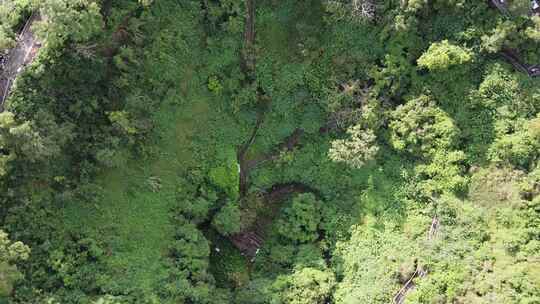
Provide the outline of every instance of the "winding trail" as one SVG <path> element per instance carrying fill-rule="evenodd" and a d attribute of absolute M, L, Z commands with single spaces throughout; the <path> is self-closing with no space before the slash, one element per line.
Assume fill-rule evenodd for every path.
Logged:
<path fill-rule="evenodd" d="M 245 202 L 248 195 L 250 182 L 249 177 L 252 170 L 267 162 L 278 159 L 282 151 L 290 151 L 298 147 L 305 132 L 302 128 L 296 128 L 286 137 L 267 152 L 261 153 L 255 156 L 249 155 L 248 151 L 254 143 L 263 124 L 272 102 L 261 87 L 257 87 L 258 114 L 256 123 L 248 139 L 237 148 L 237 159 L 239 166 L 239 186 L 240 200 Z M 280 202 L 297 193 L 310 192 L 320 196 L 319 191 L 299 182 L 292 181 L 287 183 L 277 183 L 260 192 L 265 205 L 269 205 L 269 214 L 262 215 L 258 213 L 255 223 L 240 232 L 229 237 L 232 243 L 245 255 L 253 258 L 264 242 L 265 233 L 279 210 Z M 243 49 L 241 55 L 241 68 L 248 82 L 255 83 L 256 79 L 255 67 L 257 62 L 256 43 L 256 32 L 255 23 L 256 13 L 255 0 L 245 0 L 245 24 L 243 36 Z M 336 129 L 336 122 L 332 121 L 327 123 L 319 129 L 319 133 L 323 134 Z"/>
<path fill-rule="evenodd" d="M 254 141 L 257 133 L 264 118 L 264 114 L 261 114 L 249 140 L 242 146 L 238 153 L 238 160 L 240 167 L 240 183 L 239 185 L 241 197 L 245 199 L 249 185 L 249 175 L 252 170 L 267 161 L 270 161 L 278 158 L 281 151 L 285 150 L 289 151 L 298 145 L 300 138 L 304 132 L 303 130 L 298 128 L 281 143 L 277 145 L 278 149 L 262 155 L 250 160 L 246 160 L 246 154 L 249 148 Z M 254 225 L 245 230 L 230 237 L 231 242 L 245 255 L 250 257 L 254 257 L 264 241 L 264 234 L 265 228 L 273 221 L 273 216 L 262 218 L 259 216 Z M 263 199 L 265 204 L 274 204 L 281 201 L 295 193 L 312 192 L 317 191 L 304 184 L 296 182 L 291 182 L 284 184 L 276 184 L 264 191 L 264 198 Z"/>
<path fill-rule="evenodd" d="M 262 216 L 258 215 L 254 224 L 246 229 L 230 237 L 231 242 L 245 255 L 252 258 L 255 256 L 259 248 L 263 245 L 267 228 L 271 224 L 279 209 L 276 205 L 295 194 L 311 192 L 320 198 L 321 193 L 316 189 L 304 183 L 292 181 L 287 183 L 278 183 L 265 190 L 261 191 L 263 195 L 263 201 L 265 205 L 273 205 L 271 215 Z M 240 166 L 240 189 L 241 197 L 245 198 L 249 184 L 249 175 L 251 171 L 266 162 L 278 159 L 282 151 L 291 151 L 300 145 L 300 140 L 305 133 L 303 129 L 297 128 L 271 151 L 260 155 L 255 158 L 248 160 L 246 158 L 246 153 L 250 145 L 254 142 L 257 132 L 260 127 L 264 115 L 262 115 L 255 127 L 249 140 L 243 145 L 238 154 L 238 159 Z M 334 129 L 332 121 L 319 129 L 321 135 Z"/>
<path fill-rule="evenodd" d="M 34 23 L 42 20 L 41 14 L 34 12 L 27 21 L 17 39 L 17 43 L 15 47 L 9 50 L 6 57 L 7 59 L 4 65 L 0 70 L 0 113 L 4 108 L 4 103 L 8 96 L 17 76 L 24 70 L 24 67 L 32 62 L 36 56 L 41 46 L 41 43 L 34 34 L 31 28 Z"/>
<path fill-rule="evenodd" d="M 244 72 L 247 74 L 255 70 L 256 60 L 256 56 L 254 51 L 255 37 L 255 0 L 245 0 L 246 10 L 244 36 L 243 63 L 244 67 L 243 68 Z"/>
<path fill-rule="evenodd" d="M 253 258 L 257 253 L 258 249 L 263 245 L 266 234 L 267 228 L 273 221 L 279 210 L 279 206 L 275 206 L 271 215 L 263 216 L 265 217 L 259 216 L 253 225 L 244 231 L 233 235 L 230 238 L 231 242 L 246 256 Z M 291 183 L 275 184 L 267 190 L 263 191 L 264 195 L 263 200 L 265 204 L 272 205 L 276 205 L 295 194 L 309 192 L 318 195 L 319 193 L 317 190 L 305 184 L 297 182 L 289 182 Z"/>
<path fill-rule="evenodd" d="M 250 163 L 246 158 L 246 156 L 250 146 L 254 143 L 258 131 L 260 127 L 263 122 L 265 117 L 264 113 L 259 113 L 257 120 L 250 137 L 238 150 L 237 155 L 237 160 L 240 167 L 239 188 L 239 192 L 242 198 L 247 194 L 249 173 L 250 169 L 253 167 Z"/>

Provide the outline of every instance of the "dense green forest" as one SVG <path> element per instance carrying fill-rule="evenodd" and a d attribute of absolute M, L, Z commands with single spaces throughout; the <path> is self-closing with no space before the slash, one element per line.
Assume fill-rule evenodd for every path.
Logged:
<path fill-rule="evenodd" d="M 0 116 L 0 303 L 95 304 L 154 303 L 203 304 L 340 304 L 403 303 L 540 304 L 540 77 L 533 77 L 540 65 L 540 10 L 529 0 L 66 0 L 0 0 L 0 56 L 18 45 L 17 35 L 33 13 L 42 17 L 30 27 L 41 42 L 36 58 L 18 75 Z"/>

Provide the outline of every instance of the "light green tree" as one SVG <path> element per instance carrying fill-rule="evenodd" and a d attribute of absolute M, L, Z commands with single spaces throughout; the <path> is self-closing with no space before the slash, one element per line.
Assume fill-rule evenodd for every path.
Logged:
<path fill-rule="evenodd" d="M 536 42 L 540 42 L 540 16 L 536 15 L 531 18 L 533 25 L 529 27 L 525 30 L 525 34 L 528 38 L 533 40 Z"/>
<path fill-rule="evenodd" d="M 477 93 L 477 101 L 479 101 L 485 106 L 494 111 L 501 106 L 511 106 L 516 107 L 523 103 L 519 95 L 520 93 L 520 88 L 516 76 L 512 74 L 498 65 L 496 65 L 492 68 L 491 68 L 479 86 Z"/>
<path fill-rule="evenodd" d="M 223 235 L 228 235 L 236 233 L 240 231 L 241 227 L 241 212 L 240 208 L 236 202 L 227 202 L 214 217 L 212 221 L 213 227 L 217 229 L 217 231 Z"/>
<path fill-rule="evenodd" d="M 400 281 L 406 281 L 414 271 L 414 261 L 418 251 L 417 246 L 413 240 L 391 225 L 379 228 L 375 228 L 375 222 L 368 222 L 363 225 L 354 226 L 351 230 L 350 240 L 337 243 L 336 261 L 339 261 L 338 274 L 343 279 L 337 284 L 333 302 L 337 304 L 367 303 L 380 304 L 392 302 L 392 298 L 401 286 Z"/>
<path fill-rule="evenodd" d="M 391 115 L 390 130 L 390 141 L 394 148 L 400 151 L 406 151 L 416 155 L 422 155 L 426 156 L 434 153 L 440 149 L 446 150 L 450 148 L 454 145 L 458 134 L 458 130 L 453 121 L 444 111 L 437 107 L 434 101 L 430 96 L 422 95 L 409 101 L 404 105 L 399 106 Z"/>
<path fill-rule="evenodd" d="M 16 33 L 13 31 L 21 20 L 24 14 L 23 14 L 29 7 L 31 0 L 8 0 L 0 2 L 0 51 L 10 48 L 15 46 L 16 42 L 15 41 Z"/>
<path fill-rule="evenodd" d="M 6 174 L 7 170 L 6 166 L 8 162 L 22 156 L 27 161 L 34 162 L 45 159 L 59 152 L 59 148 L 56 142 L 51 142 L 46 138 L 42 137 L 35 129 L 36 129 L 31 122 L 18 123 L 15 119 L 14 114 L 8 111 L 0 112 L 0 147 L 3 151 L 0 155 L 0 160 L 1 166 L 0 171 L 0 175 Z"/>
<path fill-rule="evenodd" d="M 0 298 L 8 296 L 11 294 L 14 282 L 21 277 L 21 275 L 14 263 L 28 259 L 31 250 L 21 242 L 12 242 L 4 231 L 0 230 Z"/>
<path fill-rule="evenodd" d="M 526 167 L 532 163 L 535 158 L 539 155 L 540 143 L 537 139 L 536 134 L 537 130 L 527 128 L 535 125 L 536 121 L 537 120 L 527 121 L 521 119 L 512 122 L 500 120 L 496 126 L 497 137 L 490 147 L 488 154 L 491 160 L 498 163 L 508 163 L 519 166 Z"/>
<path fill-rule="evenodd" d="M 37 26 L 36 33 L 53 48 L 57 47 L 68 41 L 79 43 L 84 43 L 102 29 L 102 18 L 100 12 L 100 8 L 97 2 L 88 0 L 44 0 L 35 2 L 35 7 L 40 10 L 42 15 L 47 17 Z"/>
<path fill-rule="evenodd" d="M 138 0 L 141 5 L 145 7 L 147 7 L 151 5 L 154 1 L 155 0 Z"/>
<path fill-rule="evenodd" d="M 497 26 L 492 30 L 490 34 L 483 35 L 481 38 L 482 40 L 482 46 L 487 52 L 494 53 L 499 52 L 503 46 L 508 44 L 511 39 L 512 41 L 517 31 L 517 27 L 515 23 L 511 21 L 507 20 L 497 24 Z"/>
<path fill-rule="evenodd" d="M 528 132 L 530 136 L 538 141 L 540 141 L 540 113 L 539 113 L 536 118 L 532 119 L 528 122 L 528 127 L 527 125 Z"/>
<path fill-rule="evenodd" d="M 425 53 L 419 58 L 417 62 L 420 67 L 426 68 L 431 71 L 440 70 L 445 70 L 454 65 L 460 65 L 471 61 L 473 57 L 471 51 L 462 47 L 449 43 L 447 39 L 440 42 L 433 43 Z"/>
<path fill-rule="evenodd" d="M 305 267 L 306 268 L 295 269 L 292 274 L 279 276 L 273 284 L 272 287 L 279 296 L 280 300 L 279 303 L 288 304 L 323 304 L 330 294 L 336 282 L 334 275 L 329 269 L 322 270 L 317 268 Z"/>
<path fill-rule="evenodd" d="M 357 125 L 349 128 L 347 132 L 349 139 L 341 139 L 335 140 L 331 143 L 331 147 L 328 154 L 330 159 L 336 162 L 343 162 L 354 168 L 360 168 L 368 161 L 372 160 L 378 152 L 379 148 L 375 143 L 376 137 L 373 131 L 368 129 L 363 129 L 361 125 Z"/>
<path fill-rule="evenodd" d="M 217 157 L 217 166 L 210 169 L 209 176 L 211 181 L 214 185 L 218 187 L 227 194 L 229 199 L 233 200 L 237 200 L 239 196 L 239 165 L 237 160 L 235 151 L 232 149 L 224 149 L 218 153 Z"/>
<path fill-rule="evenodd" d="M 108 113 L 109 120 L 120 130 L 128 135 L 134 135 L 138 132 L 136 127 L 133 123 L 129 116 L 129 113 L 125 111 L 113 111 Z"/>

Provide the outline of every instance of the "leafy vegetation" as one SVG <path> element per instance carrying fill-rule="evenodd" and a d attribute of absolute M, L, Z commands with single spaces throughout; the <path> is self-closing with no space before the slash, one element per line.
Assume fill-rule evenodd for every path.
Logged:
<path fill-rule="evenodd" d="M 179 1 L 169 0 L 8 0 L 0 2 L 0 51 L 8 51 L 20 42 L 15 37 L 33 13 L 42 17 L 30 27 L 43 42 L 36 58 L 20 73 L 0 115 L 0 303 L 120 304 L 135 303 L 238 304 L 467 303 L 540 303 L 540 78 L 529 76 L 531 67 L 540 63 L 539 20 L 529 1 L 511 1 L 498 8 L 483 1 L 261 0 Z"/>

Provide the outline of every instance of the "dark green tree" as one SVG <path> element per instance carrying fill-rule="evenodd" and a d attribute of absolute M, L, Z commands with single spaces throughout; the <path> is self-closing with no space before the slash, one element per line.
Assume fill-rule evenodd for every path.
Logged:
<path fill-rule="evenodd" d="M 9 296 L 13 290 L 13 285 L 16 280 L 20 279 L 22 275 L 15 265 L 16 262 L 20 262 L 29 259 L 30 249 L 21 242 L 14 242 L 9 239 L 7 234 L 4 231 L 0 230 L 0 299 Z"/>
<path fill-rule="evenodd" d="M 240 231 L 242 225 L 241 218 L 241 212 L 240 208 L 238 204 L 234 202 L 227 202 L 219 211 L 214 217 L 212 221 L 213 227 L 217 229 L 218 232 L 225 236 L 230 235 L 236 233 Z"/>
<path fill-rule="evenodd" d="M 285 209 L 281 218 L 276 222 L 277 229 L 281 236 L 295 242 L 302 243 L 315 241 L 319 237 L 318 226 L 321 221 L 321 208 L 322 202 L 318 201 L 314 195 L 310 193 L 306 193 L 304 194 L 300 194 L 292 199 L 291 205 Z"/>

